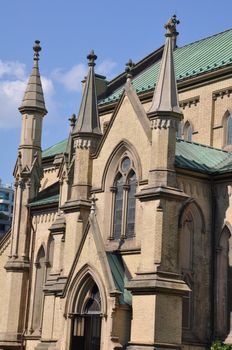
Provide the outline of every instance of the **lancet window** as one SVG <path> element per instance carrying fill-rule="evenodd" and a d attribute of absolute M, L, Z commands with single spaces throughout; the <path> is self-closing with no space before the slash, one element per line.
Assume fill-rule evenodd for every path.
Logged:
<path fill-rule="evenodd" d="M 51 272 L 51 271 L 53 264 L 54 247 L 54 240 L 51 234 L 48 241 L 47 258 L 47 269 L 46 273 L 47 277 L 48 278 Z"/>
<path fill-rule="evenodd" d="M 190 121 L 186 121 L 186 123 L 184 125 L 183 132 L 184 140 L 187 141 L 192 142 L 192 134 L 193 130 L 192 125 L 188 122 Z"/>
<path fill-rule="evenodd" d="M 193 239 L 194 227 L 193 220 L 190 210 L 184 214 L 184 215 L 180 237 L 180 247 L 179 260 L 181 271 L 183 278 L 193 292 Z M 183 328 L 187 329 L 191 329 L 192 315 L 192 305 L 193 295 L 189 293 L 189 294 L 184 296 L 183 299 L 182 320 L 182 324 Z"/>
<path fill-rule="evenodd" d="M 113 196 L 113 201 L 111 237 L 116 240 L 127 238 L 133 238 L 135 234 L 135 207 L 136 201 L 135 197 L 137 184 L 137 179 L 136 174 L 132 160 L 126 152 L 119 162 L 114 182 L 114 184 L 111 189 Z"/>
<path fill-rule="evenodd" d="M 36 276 L 35 277 L 35 290 L 34 294 L 33 313 L 31 332 L 37 331 L 40 331 L 41 323 L 42 312 L 43 300 L 43 288 L 46 268 L 45 267 L 45 251 L 43 246 L 41 246 L 38 252 L 35 264 L 36 269 L 35 272 Z"/>
<path fill-rule="evenodd" d="M 227 119 L 227 130 L 226 145 L 232 145 L 232 118 L 231 114 L 230 114 Z"/>
<path fill-rule="evenodd" d="M 182 319 L 183 337 L 184 341 L 195 341 L 201 339 L 202 341 L 207 337 L 208 327 L 208 321 L 210 305 L 209 304 L 209 291 L 207 285 L 209 283 L 208 274 L 208 262 L 211 254 L 210 247 L 205 229 L 203 215 L 199 207 L 194 203 L 190 203 L 185 209 L 181 216 L 180 228 L 179 255 L 179 259 L 180 271 L 183 279 L 189 287 L 189 293 L 183 297 Z M 204 315 L 200 310 L 204 309 Z"/>
<path fill-rule="evenodd" d="M 217 292 L 216 298 L 217 302 L 217 324 L 216 333 L 217 337 L 224 340 L 229 333 L 230 327 L 232 308 L 231 296 L 232 290 L 232 244 L 231 233 L 226 225 L 221 234 L 219 242 L 217 249 L 217 284 L 216 288 Z"/>

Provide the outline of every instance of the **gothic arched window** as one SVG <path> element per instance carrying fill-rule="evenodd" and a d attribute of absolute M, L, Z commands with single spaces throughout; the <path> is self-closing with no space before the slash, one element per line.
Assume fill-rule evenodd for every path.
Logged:
<path fill-rule="evenodd" d="M 183 130 L 182 131 L 183 127 L 183 123 L 181 122 L 179 122 L 178 125 L 176 133 L 176 137 L 180 139 L 182 138 L 182 134 Z"/>
<path fill-rule="evenodd" d="M 51 272 L 51 271 L 53 264 L 54 247 L 54 239 L 52 235 L 50 235 L 49 238 L 48 242 L 47 255 L 47 268 L 46 275 L 47 275 L 46 277 L 48 278 Z"/>
<path fill-rule="evenodd" d="M 184 215 L 182 223 L 182 229 L 180 235 L 180 241 L 179 262 L 181 271 L 183 278 L 192 291 L 193 279 L 192 280 L 193 272 L 193 235 L 194 231 L 193 220 L 191 212 L 187 211 Z M 193 293 L 189 294 L 183 297 L 182 320 L 182 324 L 183 328 L 187 329 L 191 329 L 192 317 L 192 309 L 191 311 L 192 303 L 192 294 Z"/>
<path fill-rule="evenodd" d="M 117 172 L 112 190 L 114 198 L 113 212 L 112 223 L 112 234 L 111 232 L 112 239 L 119 240 L 117 239 L 132 238 L 135 234 L 135 208 L 136 200 L 135 198 L 137 182 L 136 174 L 134 169 L 133 162 L 126 152 L 121 159 L 118 165 Z"/>
<path fill-rule="evenodd" d="M 34 300 L 33 309 L 32 327 L 31 331 L 33 332 L 36 331 L 40 331 L 41 323 L 42 312 L 43 300 L 43 288 L 45 276 L 45 251 L 43 246 L 41 246 L 38 252 L 35 264 L 36 269 L 35 272 L 36 273 L 35 280 Z"/>
<path fill-rule="evenodd" d="M 224 340 L 229 333 L 230 329 L 230 324 L 232 309 L 231 297 L 232 289 L 232 244 L 231 233 L 226 225 L 221 234 L 217 251 L 217 283 L 216 287 L 217 293 L 216 297 L 217 303 L 217 325 L 216 334 L 219 338 Z"/>
<path fill-rule="evenodd" d="M 226 145 L 232 145 L 232 117 L 230 114 L 227 119 L 227 126 L 226 135 L 227 133 L 226 141 Z"/>
<path fill-rule="evenodd" d="M 184 140 L 187 141 L 192 142 L 192 134 L 193 130 L 192 125 L 188 122 L 190 121 L 186 121 L 185 125 L 184 123 L 183 132 Z"/>
<path fill-rule="evenodd" d="M 179 247 L 179 265 L 182 278 L 189 287 L 190 291 L 187 295 L 183 296 L 182 318 L 183 338 L 186 342 L 188 340 L 205 339 L 208 333 L 208 321 L 210 305 L 209 302 L 209 291 L 207 285 L 210 281 L 207 275 L 209 259 L 210 259 L 210 249 L 207 243 L 207 236 L 205 233 L 204 221 L 202 213 L 199 207 L 194 203 L 190 203 L 185 209 L 181 216 L 180 226 Z M 203 309 L 206 311 L 203 315 L 201 311 Z M 203 279 L 206 283 L 201 283 Z"/>
<path fill-rule="evenodd" d="M 123 176 L 119 173 L 116 178 L 115 183 L 115 202 L 114 221 L 114 230 L 113 234 L 115 239 L 119 239 L 121 235 L 122 218 L 123 204 Z"/>

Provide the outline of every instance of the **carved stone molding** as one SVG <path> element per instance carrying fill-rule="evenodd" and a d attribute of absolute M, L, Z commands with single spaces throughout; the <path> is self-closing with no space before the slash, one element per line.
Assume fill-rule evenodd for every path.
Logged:
<path fill-rule="evenodd" d="M 212 97 L 214 101 L 218 100 L 216 99 L 220 97 L 221 99 L 225 97 L 224 96 L 230 97 L 230 96 L 232 92 L 232 87 L 227 87 L 229 88 L 219 90 L 214 92 L 213 91 Z"/>
<path fill-rule="evenodd" d="M 159 117 L 161 118 L 156 118 L 152 120 L 151 121 L 151 129 L 160 129 L 165 128 L 163 129 L 173 128 L 177 128 L 179 121 L 175 120 L 177 119 L 169 118 L 165 118 Z"/>
<path fill-rule="evenodd" d="M 48 213 L 44 213 L 37 215 L 36 214 L 33 218 L 33 222 L 34 224 L 37 223 L 37 224 L 53 222 L 56 218 L 56 214 L 58 213 L 52 212 Z"/>
<path fill-rule="evenodd" d="M 87 149 L 91 147 L 91 140 L 89 139 L 78 139 L 74 141 L 74 148 L 76 148 Z"/>
<path fill-rule="evenodd" d="M 206 197 L 210 196 L 210 191 L 209 187 L 205 185 L 194 181 L 192 182 L 187 181 L 183 179 L 178 178 L 177 180 L 178 186 L 182 191 L 186 193 L 192 197 L 196 198 L 201 197 Z"/>
<path fill-rule="evenodd" d="M 45 168 L 44 170 L 44 174 L 48 173 L 52 173 L 56 171 L 56 168 L 55 167 L 51 167 L 49 168 Z"/>
<path fill-rule="evenodd" d="M 185 109 L 186 107 L 190 107 L 189 108 L 194 105 L 195 106 L 199 103 L 200 99 L 200 96 L 197 96 L 190 98 L 179 102 L 180 107 L 183 109 Z"/>

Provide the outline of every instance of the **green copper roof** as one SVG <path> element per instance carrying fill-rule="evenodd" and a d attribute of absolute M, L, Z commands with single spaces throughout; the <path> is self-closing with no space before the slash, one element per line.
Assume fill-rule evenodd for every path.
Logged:
<path fill-rule="evenodd" d="M 189 142 L 177 139 L 176 148 L 176 161 L 175 163 L 177 167 L 209 174 L 223 173 L 232 171 L 232 154 L 228 152 L 203 145 Z"/>
<path fill-rule="evenodd" d="M 192 43 L 179 48 L 175 49 L 174 53 L 174 57 L 176 76 L 177 81 L 179 81 L 192 77 L 232 64 L 232 29 Z M 137 93 L 144 92 L 153 89 L 157 81 L 159 71 L 160 61 L 158 61 L 136 76 L 133 80 L 133 86 Z M 123 91 L 124 87 L 123 85 L 109 96 L 99 102 L 100 105 L 118 100 Z"/>
<path fill-rule="evenodd" d="M 126 304 L 124 303 L 131 305 L 132 303 L 132 296 L 130 292 L 126 289 L 125 290 L 125 285 L 128 281 L 127 277 L 125 273 L 125 270 L 121 256 L 120 256 L 115 253 L 113 253 L 107 252 L 107 256 L 111 271 L 115 284 L 117 289 L 122 293 L 119 299 L 121 304 Z"/>
<path fill-rule="evenodd" d="M 30 207 L 34 207 L 44 205 L 56 203 L 60 202 L 59 201 L 59 194 L 54 194 L 56 195 L 51 195 L 47 197 L 42 199 L 36 200 L 35 201 L 30 203 L 29 205 Z"/>
<path fill-rule="evenodd" d="M 177 138 L 176 149 L 176 165 L 178 168 L 182 168 L 210 174 L 223 173 L 227 172 L 232 171 L 232 153 L 231 153 L 204 145 L 201 144 L 188 142 Z M 43 157 L 55 156 L 57 154 L 63 153 L 66 148 L 67 140 L 65 140 L 49 148 L 43 152 Z"/>
<path fill-rule="evenodd" d="M 42 157 L 44 158 L 51 157 L 64 152 L 65 151 L 68 140 L 66 139 L 46 149 L 42 152 Z"/>

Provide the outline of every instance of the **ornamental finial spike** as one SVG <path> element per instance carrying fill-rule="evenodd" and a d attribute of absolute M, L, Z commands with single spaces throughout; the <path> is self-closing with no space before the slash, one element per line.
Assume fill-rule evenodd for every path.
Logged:
<path fill-rule="evenodd" d="M 94 52 L 94 50 L 91 50 L 87 57 L 88 61 L 89 59 L 88 65 L 91 66 L 95 66 L 95 61 L 97 58 L 97 57 Z"/>
<path fill-rule="evenodd" d="M 173 15 L 164 26 L 167 31 L 166 34 L 166 36 L 172 36 L 170 37 L 177 36 L 179 34 L 176 29 L 176 24 L 177 26 L 180 22 L 176 17 L 176 15 Z"/>
<path fill-rule="evenodd" d="M 70 123 L 70 127 L 72 131 L 74 127 L 76 123 L 76 121 L 77 119 L 75 114 L 71 114 L 73 115 L 69 118 Z"/>
<path fill-rule="evenodd" d="M 96 203 L 97 199 L 94 193 L 93 193 L 91 197 L 90 198 L 91 202 L 91 206 L 90 211 L 92 214 L 95 214 L 96 208 Z"/>
<path fill-rule="evenodd" d="M 131 79 L 133 75 L 133 73 L 132 75 L 133 69 L 135 65 L 132 60 L 133 59 L 129 59 L 127 63 L 126 62 L 126 66 L 125 70 L 127 74 L 126 76 L 128 80 L 128 78 Z"/>
<path fill-rule="evenodd" d="M 39 40 L 35 40 L 35 45 L 33 46 L 34 54 L 34 60 L 37 61 L 39 60 L 39 53 L 41 50 L 42 49 L 40 45 L 40 41 Z"/>

